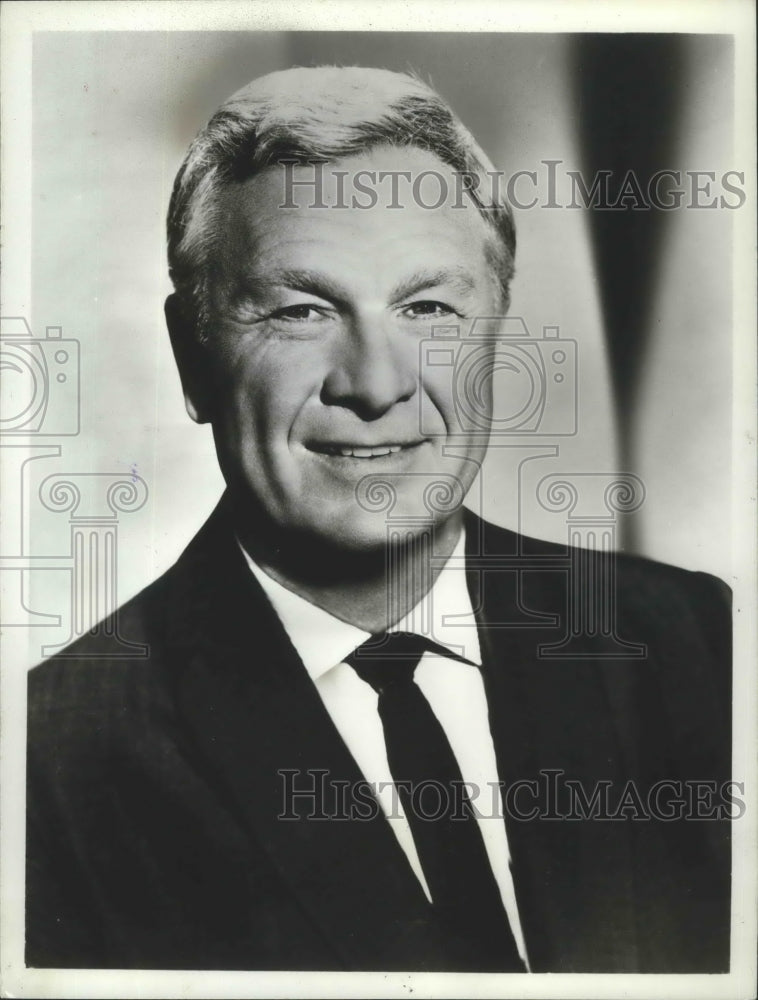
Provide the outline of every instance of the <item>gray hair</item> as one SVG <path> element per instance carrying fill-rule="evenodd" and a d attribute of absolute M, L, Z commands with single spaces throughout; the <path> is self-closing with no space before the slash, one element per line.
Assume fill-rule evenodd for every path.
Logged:
<path fill-rule="evenodd" d="M 277 71 L 254 80 L 225 101 L 193 140 L 175 179 L 167 220 L 169 274 L 178 294 L 192 308 L 200 337 L 206 334 L 209 266 L 218 227 L 220 192 L 225 188 L 282 161 L 302 163 L 333 160 L 366 151 L 378 144 L 415 147 L 436 155 L 443 162 L 471 180 L 467 191 L 496 237 L 492 260 L 502 291 L 503 307 L 507 309 L 515 252 L 515 229 L 510 205 L 500 199 L 485 203 L 475 190 L 495 168 L 465 126 L 436 92 L 417 77 L 375 68 L 325 66 Z"/>

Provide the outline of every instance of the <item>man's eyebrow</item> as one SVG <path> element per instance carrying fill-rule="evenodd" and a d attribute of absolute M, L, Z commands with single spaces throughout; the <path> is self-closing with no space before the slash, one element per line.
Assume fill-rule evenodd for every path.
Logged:
<path fill-rule="evenodd" d="M 284 287 L 311 294 L 343 304 L 349 298 L 345 287 L 323 272 L 307 268 L 281 268 L 264 275 L 249 274 L 245 282 L 246 290 L 264 292 L 276 287 Z M 475 290 L 476 284 L 474 277 L 465 267 L 455 266 L 416 271 L 407 278 L 398 283 L 391 291 L 390 300 L 394 302 L 400 301 L 427 289 L 443 285 L 452 286 L 459 294 L 467 294 Z"/>
<path fill-rule="evenodd" d="M 428 270 L 420 270 L 415 272 L 408 278 L 399 283 L 394 289 L 391 296 L 394 302 L 407 298 L 425 290 L 438 286 L 447 285 L 452 286 L 458 293 L 465 294 L 475 291 L 476 285 L 475 279 L 468 270 L 461 266 L 454 266 Z"/>
<path fill-rule="evenodd" d="M 245 290 L 254 292 L 259 291 L 264 292 L 279 287 L 284 287 L 294 290 L 312 294 L 340 303 L 346 299 L 346 289 L 324 273 L 310 269 L 296 269 L 285 268 L 273 270 L 264 276 L 253 273 L 245 277 Z"/>

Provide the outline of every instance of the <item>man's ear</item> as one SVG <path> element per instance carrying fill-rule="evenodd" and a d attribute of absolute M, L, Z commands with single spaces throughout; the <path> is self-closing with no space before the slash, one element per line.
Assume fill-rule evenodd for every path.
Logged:
<path fill-rule="evenodd" d="M 172 293 L 165 301 L 165 316 L 175 360 L 179 371 L 187 412 L 194 422 L 201 423 L 209 422 L 210 418 L 207 353 L 198 337 L 194 316 L 189 315 L 185 303 L 176 293 Z"/>

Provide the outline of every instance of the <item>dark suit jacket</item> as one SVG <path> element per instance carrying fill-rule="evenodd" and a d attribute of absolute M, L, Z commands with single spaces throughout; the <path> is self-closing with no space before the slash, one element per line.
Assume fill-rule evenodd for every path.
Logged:
<path fill-rule="evenodd" d="M 283 769 L 325 769 L 331 778 L 357 783 L 362 779 L 294 649 L 238 549 L 222 503 L 173 568 L 120 610 L 121 636 L 150 646 L 147 657 L 106 658 L 103 633 L 86 638 L 29 674 L 27 961 L 30 966 L 213 969 L 447 970 L 459 966 L 386 820 L 283 820 Z M 537 653 L 539 645 L 559 642 L 566 619 L 567 581 L 566 550 L 487 525 L 470 515 L 467 530 L 468 579 L 480 627 L 490 719 L 501 781 L 558 781 L 564 795 L 527 820 L 514 814 L 506 819 L 515 888 L 533 971 L 712 972 L 728 970 L 730 861 L 728 821 L 642 818 L 634 802 L 614 818 L 555 818 L 566 811 L 565 779 L 578 781 L 588 800 L 597 782 L 610 782 L 611 812 L 631 779 L 644 806 L 648 789 L 658 780 L 717 782 L 717 797 L 730 772 L 729 614 L 721 584 L 710 577 L 620 555 L 616 564 L 618 635 L 648 647 L 644 659 L 609 658 L 603 638 L 579 638 L 576 656 L 553 660 Z M 534 804 L 534 786 L 523 785 L 512 810 L 527 815 Z M 700 812 L 709 812 L 710 785 L 701 796 Z"/>

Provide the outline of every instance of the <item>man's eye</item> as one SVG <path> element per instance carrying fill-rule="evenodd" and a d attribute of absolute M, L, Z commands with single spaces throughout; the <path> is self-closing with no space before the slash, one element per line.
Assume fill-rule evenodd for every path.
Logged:
<path fill-rule="evenodd" d="M 450 306 L 438 301 L 430 300 L 421 300 L 410 304 L 403 309 L 403 313 L 407 316 L 413 319 L 434 318 L 440 318 L 456 314 L 456 311 Z"/>
<path fill-rule="evenodd" d="M 281 308 L 272 313 L 271 318 L 275 320 L 281 320 L 289 322 L 312 322 L 317 321 L 323 318 L 324 314 L 323 310 L 312 304 L 306 303 L 302 303 Z"/>

